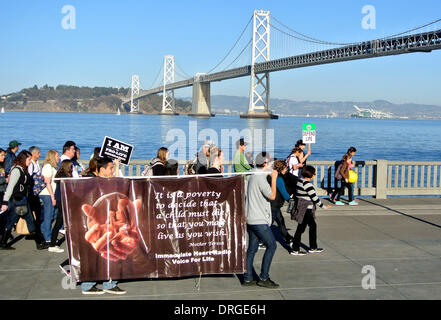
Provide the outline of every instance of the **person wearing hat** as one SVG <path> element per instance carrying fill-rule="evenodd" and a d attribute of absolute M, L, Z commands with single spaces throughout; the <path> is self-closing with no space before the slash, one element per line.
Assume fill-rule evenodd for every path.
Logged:
<path fill-rule="evenodd" d="M 233 158 L 233 163 L 234 171 L 237 172 L 246 172 L 252 169 L 246 158 L 244 153 L 247 145 L 249 144 L 244 141 L 244 138 L 240 138 L 236 143 L 237 150 Z"/>
<path fill-rule="evenodd" d="M 15 140 L 13 140 L 9 142 L 9 147 L 6 151 L 5 160 L 5 173 L 7 177 L 10 173 L 14 159 L 16 158 L 16 151 L 17 153 L 21 144 L 21 143 Z"/>
<path fill-rule="evenodd" d="M 196 174 L 207 174 L 209 166 L 210 147 L 211 148 L 216 146 L 213 142 L 212 140 L 211 140 L 205 140 L 205 141 L 200 151 L 196 154 L 197 160 L 194 169 Z"/>

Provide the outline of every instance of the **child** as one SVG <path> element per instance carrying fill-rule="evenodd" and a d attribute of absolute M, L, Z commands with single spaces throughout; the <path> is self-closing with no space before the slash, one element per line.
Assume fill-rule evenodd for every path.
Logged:
<path fill-rule="evenodd" d="M 306 255 L 307 253 L 303 251 L 300 251 L 301 236 L 305 230 L 307 225 L 309 227 L 309 247 L 310 245 L 309 253 L 319 253 L 323 251 L 323 248 L 318 248 L 317 241 L 317 225 L 315 221 L 315 212 L 317 204 L 321 208 L 328 209 L 332 207 L 329 205 L 325 207 L 316 194 L 316 192 L 311 182 L 315 174 L 315 168 L 308 165 L 303 168 L 302 173 L 303 177 L 298 180 L 296 193 L 297 201 L 296 205 L 291 215 L 291 220 L 296 220 L 299 224 L 294 236 L 292 248 L 293 250 L 290 254 L 298 256 L 299 255 Z"/>
<path fill-rule="evenodd" d="M 345 204 L 340 201 L 340 196 L 344 194 L 344 189 L 347 188 L 348 190 L 348 197 L 349 205 L 354 206 L 358 205 L 359 202 L 353 201 L 353 184 L 349 182 L 349 170 L 353 167 L 352 158 L 352 153 L 347 153 L 342 157 L 342 162 L 337 171 L 335 175 L 336 180 L 337 178 L 341 183 L 340 188 L 336 189 L 335 193 L 337 194 L 335 201 L 335 205 L 341 206 Z M 331 201 L 333 200 L 331 197 Z"/>

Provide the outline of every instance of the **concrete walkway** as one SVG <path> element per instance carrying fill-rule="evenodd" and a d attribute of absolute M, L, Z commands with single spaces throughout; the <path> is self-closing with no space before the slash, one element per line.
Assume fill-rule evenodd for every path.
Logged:
<path fill-rule="evenodd" d="M 323 253 L 297 257 L 289 255 L 287 250 L 279 243 L 270 271 L 271 278 L 281 285 L 279 289 L 269 289 L 258 287 L 242 288 L 236 275 L 216 275 L 178 279 L 145 280 L 121 282 L 119 286 L 128 291 L 127 295 L 117 296 L 107 294 L 99 296 L 83 296 L 79 286 L 74 289 L 62 289 L 63 275 L 58 265 L 68 257 L 66 253 L 59 254 L 36 250 L 34 242 L 22 239 L 14 244 L 16 251 L 0 251 L 0 299 L 96 299 L 191 300 L 195 299 L 202 300 L 267 300 L 338 299 L 441 299 L 441 198 L 398 198 L 383 200 L 361 199 L 358 207 L 334 207 L 328 211 L 320 210 L 317 216 L 319 245 L 325 249 Z M 362 288 L 362 278 L 374 273 L 362 274 L 363 266 L 375 267 L 375 289 L 367 290 Z M 293 234 L 297 225 L 284 213 L 289 232 Z M 256 269 L 259 273 L 263 250 L 258 251 L 255 262 Z M 308 231 L 301 237 L 306 249 L 308 244 Z"/>

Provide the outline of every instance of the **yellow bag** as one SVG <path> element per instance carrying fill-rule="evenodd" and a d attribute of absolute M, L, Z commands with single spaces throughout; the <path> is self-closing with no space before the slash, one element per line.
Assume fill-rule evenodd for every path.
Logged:
<path fill-rule="evenodd" d="M 357 182 L 358 178 L 358 176 L 356 172 L 352 170 L 349 170 L 349 183 L 353 183 Z"/>
<path fill-rule="evenodd" d="M 16 232 L 21 235 L 29 235 L 30 233 L 28 229 L 27 224 L 25 219 L 20 217 L 16 225 Z M 32 212 L 34 217 L 34 223 L 36 218 L 35 212 Z"/>

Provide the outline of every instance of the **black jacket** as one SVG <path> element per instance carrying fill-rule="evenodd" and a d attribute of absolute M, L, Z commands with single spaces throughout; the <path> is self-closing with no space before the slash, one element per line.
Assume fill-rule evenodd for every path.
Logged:
<path fill-rule="evenodd" d="M 297 181 L 298 181 L 298 177 L 294 175 L 287 170 L 287 171 L 282 177 L 285 183 L 285 185 L 287 192 L 291 195 L 295 195 L 296 191 Z"/>

